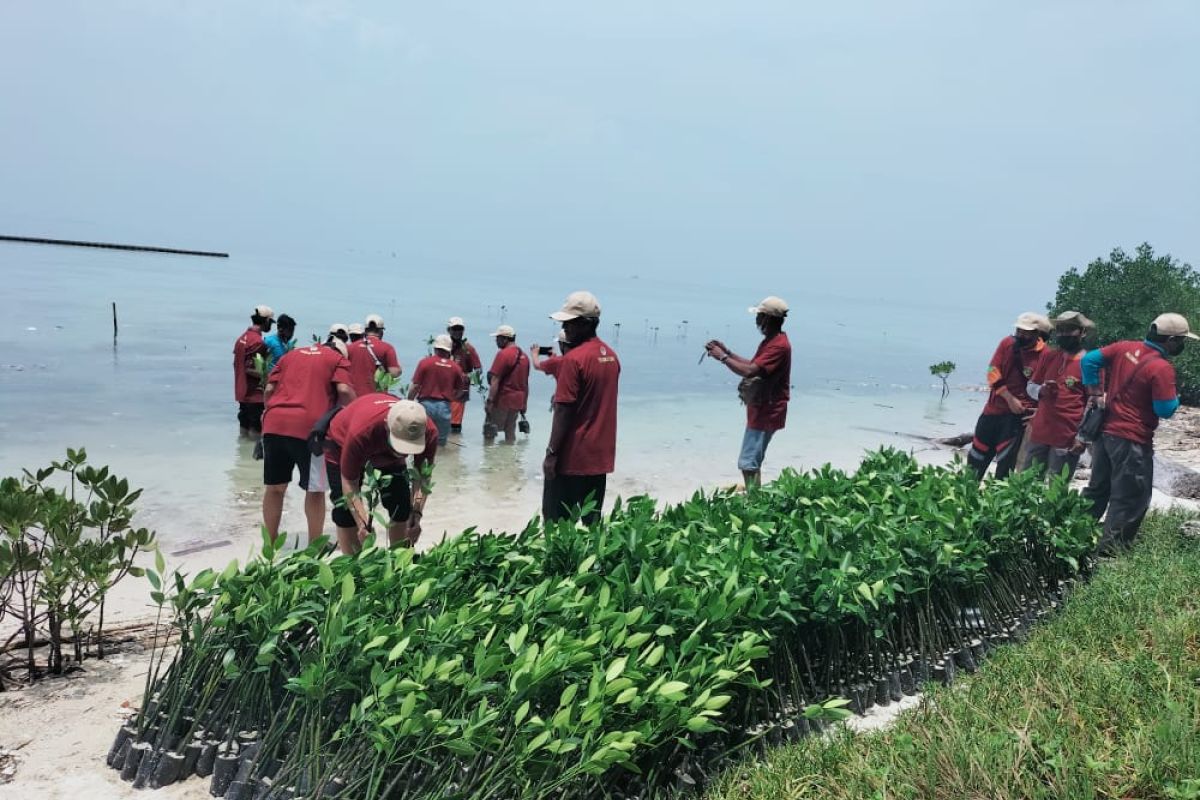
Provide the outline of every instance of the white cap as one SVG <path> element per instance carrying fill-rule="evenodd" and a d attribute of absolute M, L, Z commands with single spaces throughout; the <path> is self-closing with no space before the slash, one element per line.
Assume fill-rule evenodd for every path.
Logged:
<path fill-rule="evenodd" d="M 450 352 L 453 347 L 453 342 L 451 338 L 448 334 L 441 334 L 434 337 L 433 346 L 435 350 L 443 350 Z"/>
<path fill-rule="evenodd" d="M 347 328 L 348 335 L 363 335 L 365 332 L 364 326 L 360 323 L 351 323 Z"/>
<path fill-rule="evenodd" d="M 462 317 L 454 316 L 449 318 L 448 322 L 447 327 L 461 327 L 465 328 L 465 323 Z"/>
<path fill-rule="evenodd" d="M 501 336 L 513 339 L 516 339 L 516 333 L 513 327 L 508 325 L 501 325 L 490 335 L 494 337 L 499 337 Z"/>
<path fill-rule="evenodd" d="M 343 333 L 348 333 L 348 329 L 346 323 L 335 323 L 330 326 L 329 331 L 330 334 Z"/>
<path fill-rule="evenodd" d="M 600 304 L 594 295 L 586 291 L 578 291 L 570 294 L 566 299 L 562 308 L 557 312 L 551 314 L 550 318 L 560 322 L 564 322 L 582 317 L 591 318 L 598 318 L 601 313 Z"/>
<path fill-rule="evenodd" d="M 1024 331 L 1035 331 L 1048 330 L 1048 320 L 1042 315 L 1035 312 L 1026 312 L 1019 315 L 1014 324 L 1017 329 Z M 1046 326 L 1043 325 L 1043 320 L 1046 320 Z"/>
<path fill-rule="evenodd" d="M 1155 318 L 1153 325 L 1157 334 L 1165 336 L 1184 336 L 1191 339 L 1200 339 L 1200 337 L 1190 331 L 1189 323 L 1184 316 L 1176 313 L 1164 313 Z"/>
<path fill-rule="evenodd" d="M 1080 312 L 1074 311 L 1065 311 L 1057 316 L 1052 322 L 1057 329 L 1064 329 L 1075 328 L 1085 331 L 1093 330 L 1095 326 L 1093 322 Z"/>
<path fill-rule="evenodd" d="M 254 315 L 262 318 L 273 319 L 274 315 L 274 311 L 269 306 L 263 305 L 257 305 L 254 310 Z"/>
<path fill-rule="evenodd" d="M 765 314 L 769 316 L 782 318 L 786 317 L 789 310 L 787 303 L 781 298 L 773 296 L 768 296 L 759 304 L 748 309 L 749 313 L 754 314 Z"/>
<path fill-rule="evenodd" d="M 367 316 L 365 324 L 365 327 L 369 328 L 373 326 L 379 329 L 385 329 L 385 324 L 383 318 L 377 314 L 372 314 Z"/>
<path fill-rule="evenodd" d="M 338 352 L 341 356 L 346 357 L 348 356 L 348 349 L 345 342 L 338 338 L 334 337 L 327 344 Z"/>
<path fill-rule="evenodd" d="M 426 439 L 425 435 L 427 416 L 425 408 L 415 401 L 403 399 L 396 401 L 388 411 L 386 422 L 389 435 L 388 440 L 389 445 L 395 452 L 408 455 L 413 455 L 423 452 L 426 448 Z"/>

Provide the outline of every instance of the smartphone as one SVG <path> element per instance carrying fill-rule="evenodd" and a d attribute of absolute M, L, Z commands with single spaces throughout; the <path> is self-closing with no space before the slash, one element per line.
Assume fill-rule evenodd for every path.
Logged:
<path fill-rule="evenodd" d="M 552 347 L 546 346 L 539 346 L 538 351 L 539 355 L 544 357 L 553 355 L 553 351 Z"/>

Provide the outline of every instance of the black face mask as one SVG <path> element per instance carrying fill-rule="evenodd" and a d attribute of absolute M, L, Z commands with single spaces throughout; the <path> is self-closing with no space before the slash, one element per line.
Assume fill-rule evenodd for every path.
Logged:
<path fill-rule="evenodd" d="M 1015 337 L 1018 345 L 1021 349 L 1028 350 L 1036 347 L 1039 340 L 1038 335 L 1032 335 L 1027 338 L 1019 336 Z"/>
<path fill-rule="evenodd" d="M 1168 340 L 1163 346 L 1168 355 L 1173 356 L 1178 356 L 1182 354 L 1185 348 L 1185 340 L 1182 338 Z"/>
<path fill-rule="evenodd" d="M 1078 352 L 1082 347 L 1082 338 L 1077 335 L 1059 335 L 1055 337 L 1056 344 L 1060 350 L 1072 354 Z"/>

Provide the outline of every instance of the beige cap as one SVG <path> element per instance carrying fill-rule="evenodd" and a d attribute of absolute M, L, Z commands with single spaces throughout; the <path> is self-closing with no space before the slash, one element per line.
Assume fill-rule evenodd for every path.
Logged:
<path fill-rule="evenodd" d="M 1191 339 L 1200 339 L 1200 337 L 1190 331 L 1189 323 L 1184 316 L 1176 313 L 1164 313 L 1154 319 L 1153 326 L 1157 334 L 1165 336 L 1184 336 Z"/>
<path fill-rule="evenodd" d="M 557 312 L 551 314 L 550 318 L 560 322 L 564 322 L 582 317 L 589 318 L 598 318 L 601 314 L 600 304 L 594 295 L 586 291 L 576 291 L 567 297 L 562 308 Z"/>
<path fill-rule="evenodd" d="M 415 401 L 403 399 L 396 401 L 389 410 L 386 418 L 389 445 L 395 452 L 408 455 L 413 455 L 423 452 L 426 447 L 426 439 L 425 435 L 427 416 L 425 408 Z"/>
<path fill-rule="evenodd" d="M 368 329 L 373 326 L 380 329 L 386 328 L 383 318 L 377 314 L 372 314 L 367 316 L 365 325 Z"/>
<path fill-rule="evenodd" d="M 360 323 L 351 323 L 347 328 L 347 333 L 350 335 L 363 335 L 365 332 L 364 326 Z"/>
<path fill-rule="evenodd" d="M 257 305 L 254 310 L 254 315 L 260 317 L 270 319 L 274 319 L 274 311 L 269 306 L 263 305 Z"/>
<path fill-rule="evenodd" d="M 1025 331 L 1038 331 L 1042 330 L 1042 324 L 1043 316 L 1034 312 L 1025 312 L 1020 315 L 1014 324 L 1017 329 Z"/>
<path fill-rule="evenodd" d="M 337 351 L 341 356 L 346 357 L 348 356 L 348 349 L 345 342 L 335 337 L 327 344 Z"/>
<path fill-rule="evenodd" d="M 434 337 L 433 344 L 434 349 L 444 350 L 450 352 L 453 347 L 453 342 L 451 338 L 448 334 L 441 334 Z"/>
<path fill-rule="evenodd" d="M 1058 315 L 1053 321 L 1055 328 L 1066 328 L 1079 329 L 1087 331 L 1094 329 L 1095 325 L 1092 321 L 1080 312 L 1074 311 L 1067 311 Z"/>
<path fill-rule="evenodd" d="M 329 331 L 330 334 L 343 333 L 348 333 L 348 329 L 346 323 L 335 323 L 330 326 Z"/>
<path fill-rule="evenodd" d="M 768 296 L 756 306 L 752 306 L 747 310 L 752 314 L 765 314 L 769 316 L 782 318 L 786 316 L 789 310 L 787 303 L 781 298 L 773 296 Z"/>
<path fill-rule="evenodd" d="M 447 327 L 461 327 L 465 328 L 465 322 L 462 317 L 454 316 L 449 318 L 447 325 Z"/>
<path fill-rule="evenodd" d="M 501 336 L 514 339 L 516 338 L 516 333 L 513 327 L 508 325 L 501 325 L 490 335 L 494 337 L 499 337 Z"/>

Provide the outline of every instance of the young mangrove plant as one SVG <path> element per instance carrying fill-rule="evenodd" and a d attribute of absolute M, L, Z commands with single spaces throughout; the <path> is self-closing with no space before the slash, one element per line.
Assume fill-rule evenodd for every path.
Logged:
<path fill-rule="evenodd" d="M 789 471 L 750 496 L 723 490 L 659 510 L 651 497 L 630 498 L 595 525 L 532 522 L 514 536 L 468 531 L 414 559 L 412 550 L 366 546 L 357 555 L 329 557 L 319 544 L 284 557 L 270 542 L 248 565 L 176 580 L 167 602 L 180 642 L 148 684 L 146 703 L 115 740 L 108 761 L 137 785 L 162 785 L 192 773 L 211 778 L 213 795 L 244 798 L 636 798 L 688 792 L 742 751 L 820 731 L 828 721 L 909 695 L 928 680 L 952 681 L 957 670 L 973 670 L 990 648 L 1022 635 L 1033 621 L 1059 604 L 1082 571 L 1095 540 L 1095 523 L 1061 479 L 1044 485 L 1033 475 L 978 485 L 957 467 L 920 466 L 907 454 L 886 450 L 869 455 L 855 474 L 826 467 L 804 474 Z"/>

